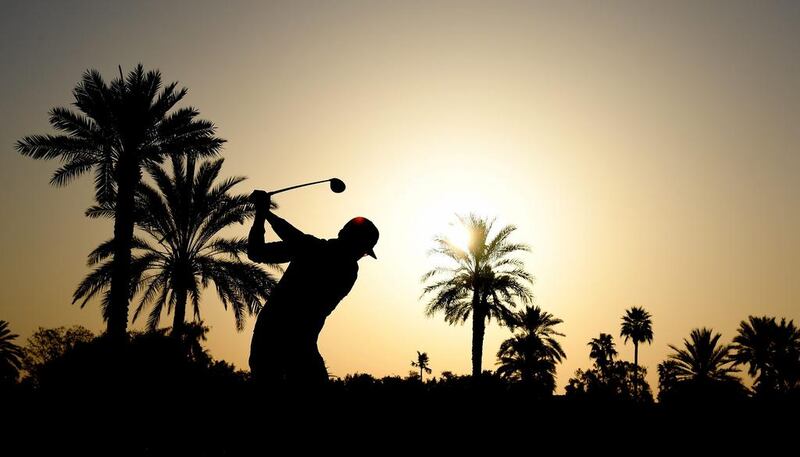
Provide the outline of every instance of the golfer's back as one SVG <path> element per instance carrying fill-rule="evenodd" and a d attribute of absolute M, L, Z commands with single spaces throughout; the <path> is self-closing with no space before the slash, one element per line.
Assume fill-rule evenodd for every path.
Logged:
<path fill-rule="evenodd" d="M 317 348 L 317 339 L 327 317 L 352 288 L 357 278 L 358 267 L 356 259 L 346 254 L 338 240 L 321 240 L 307 234 L 302 242 L 284 246 L 276 246 L 280 243 L 268 243 L 272 249 L 287 249 L 290 262 L 283 276 L 258 315 L 251 346 L 251 368 L 257 377 L 291 377 L 293 370 L 318 372 L 325 369 Z M 307 365 L 314 365 L 313 370 Z"/>
<path fill-rule="evenodd" d="M 259 315 L 256 331 L 261 331 L 260 326 L 268 325 L 271 330 L 281 332 L 281 329 L 275 328 L 266 322 L 272 321 L 284 328 L 299 331 L 307 336 L 312 333 L 315 341 L 327 317 L 352 288 L 357 278 L 358 264 L 351 256 L 346 256 L 339 244 L 338 240 L 323 240 L 307 235 L 307 240 L 297 250 L 279 283 L 273 291 L 262 312 L 263 316 Z"/>

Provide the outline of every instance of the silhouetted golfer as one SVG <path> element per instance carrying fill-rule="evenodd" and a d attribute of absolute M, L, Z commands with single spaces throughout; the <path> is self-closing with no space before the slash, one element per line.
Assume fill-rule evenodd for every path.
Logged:
<path fill-rule="evenodd" d="M 336 239 L 324 240 L 305 234 L 269 210 L 269 194 L 256 190 L 250 197 L 256 207 L 255 218 L 249 234 L 248 255 L 252 261 L 264 263 L 281 263 L 290 262 L 278 284 L 258 316 L 251 344 L 250 365 L 252 373 L 259 384 L 270 386 L 291 386 L 314 387 L 325 384 L 328 380 L 327 369 L 317 347 L 317 339 L 327 317 L 350 291 L 357 278 L 358 260 L 366 255 L 376 258 L 373 249 L 380 235 L 373 223 L 362 217 L 353 218 L 341 229 Z M 265 219 L 282 241 L 264 243 L 264 223 Z"/>

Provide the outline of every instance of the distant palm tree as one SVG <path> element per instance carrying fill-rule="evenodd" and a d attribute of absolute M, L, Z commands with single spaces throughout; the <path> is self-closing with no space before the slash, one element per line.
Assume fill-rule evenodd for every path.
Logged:
<path fill-rule="evenodd" d="M 423 376 L 423 372 L 429 374 L 433 372 L 429 366 L 429 357 L 426 353 L 417 351 L 417 359 L 411 362 L 412 367 L 419 368 L 420 372 L 420 380 L 424 382 Z"/>
<path fill-rule="evenodd" d="M 613 340 L 613 335 L 602 333 L 597 338 L 593 338 L 588 344 L 590 347 L 590 357 L 594 359 L 596 364 L 603 374 L 605 374 L 609 365 L 613 362 L 613 360 L 618 354 L 615 348 L 615 344 Z"/>
<path fill-rule="evenodd" d="M 521 332 L 506 340 L 502 343 L 497 354 L 499 365 L 497 372 L 500 376 L 509 379 L 519 380 L 526 384 L 535 384 L 542 387 L 545 392 L 552 393 L 555 387 L 555 380 L 556 364 L 561 362 L 566 356 L 560 344 L 554 337 L 564 335 L 556 331 L 553 327 L 564 322 L 537 306 L 529 306 L 516 313 L 512 328 Z"/>
<path fill-rule="evenodd" d="M 787 323 L 785 317 L 778 323 L 775 317 L 759 317 L 749 316 L 748 320 L 740 323 L 738 334 L 733 341 L 733 359 L 736 365 L 748 364 L 748 373 L 755 378 L 755 390 L 760 394 L 777 393 L 784 393 L 794 389 L 800 388 L 800 331 L 790 319 Z"/>
<path fill-rule="evenodd" d="M 652 323 L 652 316 L 641 307 L 633 307 L 628 309 L 622 319 L 622 324 L 620 336 L 624 338 L 625 343 L 632 339 L 635 349 L 634 360 L 634 364 L 638 369 L 638 347 L 640 342 L 652 343 L 653 336 Z"/>
<path fill-rule="evenodd" d="M 13 342 L 19 336 L 11 333 L 8 327 L 9 323 L 0 319 L 0 381 L 5 382 L 16 382 L 20 369 L 22 365 L 23 353 L 22 349 Z"/>
<path fill-rule="evenodd" d="M 684 348 L 679 348 L 673 345 L 668 346 L 675 352 L 669 355 L 669 360 L 674 361 L 674 365 L 669 366 L 675 371 L 671 373 L 677 381 L 692 381 L 700 383 L 721 382 L 729 382 L 738 380 L 733 374 L 739 371 L 729 365 L 732 360 L 730 356 L 731 346 L 719 345 L 720 333 L 712 334 L 712 330 L 705 328 L 692 330 L 689 340 L 684 339 Z"/>
<path fill-rule="evenodd" d="M 453 324 L 463 323 L 472 315 L 472 376 L 477 379 L 482 373 L 483 343 L 486 323 L 494 316 L 501 324 L 513 320 L 510 308 L 516 307 L 515 299 L 527 304 L 533 298 L 528 286 L 532 281 L 532 276 L 526 272 L 521 261 L 510 256 L 516 253 L 530 250 L 526 245 L 511 242 L 507 239 L 517 228 L 512 225 L 504 226 L 494 237 L 489 236 L 494 222 L 472 215 L 459 217 L 460 224 L 471 234 L 471 243 L 466 251 L 441 236 L 435 238 L 436 247 L 430 251 L 432 255 L 440 255 L 449 260 L 451 265 L 434 268 L 423 276 L 422 281 L 427 284 L 424 288 L 423 295 L 434 294 L 426 307 L 426 315 L 431 316 L 443 311 L 446 323 Z"/>
<path fill-rule="evenodd" d="M 109 297 L 103 311 L 109 336 L 116 342 L 125 341 L 131 288 L 131 252 L 133 245 L 135 193 L 142 178 L 143 168 L 161 164 L 167 155 L 207 156 L 216 155 L 225 141 L 214 136 L 215 127 L 211 122 L 195 119 L 199 113 L 195 108 L 187 107 L 168 113 L 187 93 L 187 89 L 176 90 L 177 83 L 172 83 L 162 88 L 161 74 L 157 71 L 145 72 L 141 63 L 124 78 L 120 68 L 120 77 L 107 84 L 97 70 L 87 71 L 73 91 L 77 112 L 66 108 L 55 108 L 50 111 L 50 123 L 64 135 L 33 135 L 16 142 L 16 148 L 21 154 L 37 159 L 60 159 L 65 164 L 55 172 L 51 180 L 54 185 L 64 185 L 90 170 L 94 170 L 96 204 L 112 208 L 114 219 L 114 241 L 111 246 L 114 262 L 110 278 Z"/>
<path fill-rule="evenodd" d="M 229 226 L 243 221 L 250 216 L 250 206 L 245 195 L 230 195 L 229 190 L 245 178 L 232 177 L 215 184 L 224 159 L 203 163 L 195 173 L 194 159 L 183 160 L 178 157 L 172 157 L 172 176 L 159 166 L 148 168 L 158 188 L 140 182 L 137 198 L 137 224 L 152 240 L 134 237 L 136 252 L 132 262 L 132 283 L 142 295 L 133 317 L 134 322 L 146 307 L 152 305 L 148 319 L 148 328 L 155 329 L 164 310 L 173 311 L 173 333 L 178 334 L 182 332 L 186 318 L 186 308 L 190 300 L 194 319 L 200 321 L 200 294 L 213 281 L 224 307 L 232 306 L 237 330 L 243 329 L 245 313 L 255 313 L 274 287 L 276 281 L 258 266 L 247 261 L 247 240 L 243 238 L 228 239 L 219 237 L 219 232 Z M 74 302 L 83 299 L 82 306 L 92 297 L 107 287 L 114 260 L 107 260 L 113 253 L 113 241 L 106 241 L 90 254 L 90 264 L 100 264 L 81 282 L 74 295 Z"/>
<path fill-rule="evenodd" d="M 652 323 L 652 316 L 641 307 L 633 307 L 628 309 L 622 319 L 622 323 L 620 336 L 624 338 L 625 343 L 632 339 L 635 348 L 634 359 L 634 369 L 639 370 L 638 357 L 638 348 L 640 342 L 652 343 L 653 336 Z M 639 377 L 634 377 L 634 389 L 638 390 L 636 383 Z"/>

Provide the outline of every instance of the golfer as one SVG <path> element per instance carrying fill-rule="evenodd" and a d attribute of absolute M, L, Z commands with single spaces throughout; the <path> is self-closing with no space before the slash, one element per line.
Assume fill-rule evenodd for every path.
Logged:
<path fill-rule="evenodd" d="M 327 317 L 350 291 L 357 278 L 358 260 L 367 255 L 376 258 L 373 249 L 380 234 L 373 223 L 362 217 L 356 217 L 345 224 L 335 239 L 323 240 L 304 233 L 270 211 L 270 195 L 263 191 L 256 191 L 249 197 L 255 204 L 255 216 L 248 240 L 248 257 L 253 261 L 263 263 L 290 263 L 258 316 L 253 335 L 249 362 L 253 376 L 259 385 L 270 387 L 286 386 L 308 388 L 320 387 L 328 383 L 328 373 L 323 359 L 318 350 L 317 340 Z M 266 219 L 281 241 L 264 243 L 264 223 Z"/>

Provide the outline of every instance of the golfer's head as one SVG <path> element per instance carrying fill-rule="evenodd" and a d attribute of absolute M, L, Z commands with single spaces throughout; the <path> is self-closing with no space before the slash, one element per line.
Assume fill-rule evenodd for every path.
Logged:
<path fill-rule="evenodd" d="M 345 242 L 355 250 L 358 257 L 363 257 L 365 254 L 377 259 L 373 249 L 377 242 L 379 237 L 379 232 L 375 225 L 369 220 L 363 217 L 355 217 L 346 223 L 343 228 L 339 231 L 338 238 Z"/>

